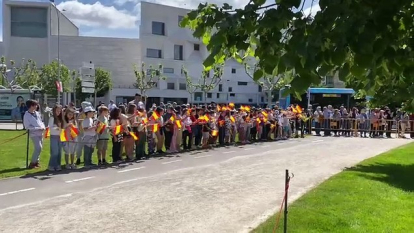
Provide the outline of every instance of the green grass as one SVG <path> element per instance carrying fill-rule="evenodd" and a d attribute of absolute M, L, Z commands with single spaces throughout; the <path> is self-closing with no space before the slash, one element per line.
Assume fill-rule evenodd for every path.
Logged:
<path fill-rule="evenodd" d="M 330 232 L 359 232 L 414 232 L 414 142 L 407 145 L 390 151 L 365 161 L 334 176 L 306 194 L 289 206 L 288 225 L 288 232 Z M 263 233 L 273 232 L 275 223 L 275 216 L 274 215 L 252 232 Z M 282 216 L 277 232 L 283 232 L 283 218 Z"/>
<path fill-rule="evenodd" d="M 43 148 L 40 157 L 41 169 L 26 169 L 26 166 L 27 134 L 20 137 L 12 141 L 4 143 L 8 139 L 21 135 L 25 133 L 25 131 L 0 131 L 0 179 L 11 177 L 27 175 L 28 174 L 43 172 L 47 169 L 47 165 L 49 161 L 50 155 L 50 139 L 44 139 Z M 32 142 L 29 138 L 29 163 L 33 150 Z M 108 143 L 108 149 L 107 154 L 109 152 L 108 157 L 112 149 L 112 143 Z M 94 163 L 98 162 L 97 161 L 97 156 L 95 151 L 93 158 Z M 63 149 L 62 152 L 62 164 L 65 164 L 64 159 Z"/>

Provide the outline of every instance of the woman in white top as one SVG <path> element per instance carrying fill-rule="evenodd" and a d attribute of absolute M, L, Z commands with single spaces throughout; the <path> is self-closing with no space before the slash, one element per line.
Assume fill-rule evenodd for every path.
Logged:
<path fill-rule="evenodd" d="M 78 130 L 77 127 L 77 122 L 75 116 L 75 110 L 71 108 L 66 108 L 64 114 L 64 128 L 67 139 L 67 141 L 63 143 L 63 147 L 65 154 L 66 169 L 76 169 L 75 161 L 75 154 L 77 146 L 76 139 L 76 138 L 71 135 L 72 128 L 74 130 Z M 70 160 L 69 162 L 69 158 L 70 156 Z"/>
<path fill-rule="evenodd" d="M 53 107 L 52 112 L 52 117 L 49 118 L 49 123 L 48 125 L 50 133 L 50 158 L 48 168 L 49 171 L 60 171 L 61 169 L 61 156 L 62 144 L 60 138 L 61 129 L 63 128 L 63 124 L 62 107 L 61 105 L 57 105 Z"/>

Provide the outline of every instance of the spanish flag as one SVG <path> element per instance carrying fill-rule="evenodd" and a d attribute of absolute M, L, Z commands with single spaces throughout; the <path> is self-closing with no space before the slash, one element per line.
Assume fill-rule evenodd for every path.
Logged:
<path fill-rule="evenodd" d="M 49 127 L 47 127 L 45 133 L 44 138 L 46 138 L 46 139 L 50 137 L 50 131 Z"/>
<path fill-rule="evenodd" d="M 246 111 L 245 108 L 245 106 L 241 106 L 240 109 L 242 111 Z"/>
<path fill-rule="evenodd" d="M 218 104 L 217 106 L 217 111 L 220 112 L 222 110 L 220 106 Z"/>
<path fill-rule="evenodd" d="M 173 116 L 171 116 L 170 119 L 170 121 L 174 122 L 175 121 L 175 117 Z"/>
<path fill-rule="evenodd" d="M 62 129 L 60 135 L 60 141 L 63 142 L 67 142 L 68 140 L 65 130 L 66 129 Z"/>
<path fill-rule="evenodd" d="M 250 112 L 250 106 L 245 106 L 245 110 L 246 112 Z"/>
<path fill-rule="evenodd" d="M 298 104 L 296 108 L 297 113 L 301 114 L 302 113 L 302 109 Z"/>
<path fill-rule="evenodd" d="M 232 116 L 230 116 L 230 119 L 232 123 L 235 123 L 235 118 Z"/>
<path fill-rule="evenodd" d="M 106 124 L 105 124 L 101 122 L 98 123 L 97 132 L 98 134 L 102 134 L 105 130 L 106 128 Z"/>
<path fill-rule="evenodd" d="M 229 106 L 232 110 L 235 106 L 235 104 L 233 103 L 229 103 Z"/>
<path fill-rule="evenodd" d="M 203 121 L 208 121 L 208 118 L 205 114 L 204 116 L 200 116 L 198 119 L 198 120 Z"/>
<path fill-rule="evenodd" d="M 152 117 L 155 119 L 153 120 L 158 120 L 160 117 L 157 112 L 154 111 L 152 114 Z"/>
<path fill-rule="evenodd" d="M 206 115 L 204 115 L 204 119 L 207 121 L 209 121 L 209 117 L 206 113 Z"/>
<path fill-rule="evenodd" d="M 262 112 L 263 115 L 266 119 L 268 116 L 267 112 L 263 111 Z"/>
<path fill-rule="evenodd" d="M 220 120 L 219 123 L 220 128 L 221 127 L 225 125 L 225 121 L 224 120 Z"/>
<path fill-rule="evenodd" d="M 293 105 L 291 108 L 293 113 L 298 113 L 296 109 L 295 107 L 294 109 Z"/>
<path fill-rule="evenodd" d="M 139 139 L 137 135 L 133 132 L 128 133 L 132 136 L 135 141 Z"/>
<path fill-rule="evenodd" d="M 212 132 L 212 136 L 214 136 L 214 137 L 218 135 L 218 131 L 217 130 L 213 130 Z"/>
<path fill-rule="evenodd" d="M 147 118 L 144 118 L 142 121 L 143 124 L 148 124 L 148 122 L 149 122 Z"/>
<path fill-rule="evenodd" d="M 180 120 L 176 120 L 175 122 L 178 128 L 181 129 L 182 127 L 181 121 Z"/>
<path fill-rule="evenodd" d="M 70 132 L 72 139 L 76 138 L 79 134 L 79 132 L 78 128 L 74 127 L 73 125 L 70 130 Z"/>
<path fill-rule="evenodd" d="M 192 109 L 190 107 L 187 111 L 187 115 L 191 115 Z"/>
<path fill-rule="evenodd" d="M 119 126 L 115 126 L 114 130 L 114 134 L 116 135 L 120 135 L 118 134 L 122 133 L 123 129 L 122 125 L 117 125 Z"/>
<path fill-rule="evenodd" d="M 158 130 L 158 124 L 154 124 L 153 127 L 153 131 L 155 134 Z"/>

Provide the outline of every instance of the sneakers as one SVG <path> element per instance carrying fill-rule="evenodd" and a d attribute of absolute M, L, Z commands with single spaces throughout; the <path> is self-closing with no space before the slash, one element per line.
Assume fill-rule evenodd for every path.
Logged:
<path fill-rule="evenodd" d="M 56 168 L 52 167 L 49 166 L 47 170 L 53 172 L 56 170 L 54 169 Z"/>
<path fill-rule="evenodd" d="M 66 164 L 65 168 L 68 169 L 72 169 L 71 165 L 67 164 Z"/>
<path fill-rule="evenodd" d="M 77 166 L 74 164 L 72 164 L 70 165 L 71 169 L 77 169 Z"/>
<path fill-rule="evenodd" d="M 76 161 L 76 165 L 80 165 L 81 163 L 81 161 L 79 157 Z"/>

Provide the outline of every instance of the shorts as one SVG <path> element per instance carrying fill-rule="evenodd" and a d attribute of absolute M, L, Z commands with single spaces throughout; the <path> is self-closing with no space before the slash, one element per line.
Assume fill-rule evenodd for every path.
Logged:
<path fill-rule="evenodd" d="M 73 154 L 75 154 L 77 146 L 77 143 L 72 141 L 68 141 L 63 143 L 63 149 L 66 155 Z"/>
<path fill-rule="evenodd" d="M 98 140 L 96 146 L 98 150 L 102 151 L 107 150 L 108 145 L 108 141 L 110 140 Z"/>
<path fill-rule="evenodd" d="M 289 132 L 289 126 L 283 126 L 283 131 L 285 132 Z"/>

